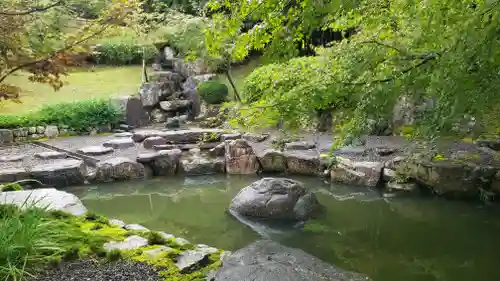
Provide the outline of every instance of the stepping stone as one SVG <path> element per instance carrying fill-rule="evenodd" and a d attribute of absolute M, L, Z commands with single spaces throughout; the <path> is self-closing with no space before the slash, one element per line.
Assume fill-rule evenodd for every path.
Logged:
<path fill-rule="evenodd" d="M 144 252 L 145 254 L 151 258 L 156 256 L 171 249 L 170 247 L 164 246 L 160 246 L 160 247 L 153 249 L 145 251 Z"/>
<path fill-rule="evenodd" d="M 152 149 L 154 146 L 159 145 L 166 145 L 167 143 L 165 139 L 161 137 L 157 136 L 147 137 L 143 142 L 143 147 L 146 149 Z"/>
<path fill-rule="evenodd" d="M 15 162 L 23 160 L 26 156 L 25 154 L 17 154 L 19 155 L 2 156 L 0 158 L 0 162 Z"/>
<path fill-rule="evenodd" d="M 170 150 L 178 148 L 178 146 L 177 145 L 165 144 L 163 145 L 153 145 L 153 149 L 156 150 Z"/>
<path fill-rule="evenodd" d="M 133 135 L 133 133 L 127 132 L 120 132 L 122 133 L 117 133 L 113 135 L 116 138 L 131 138 Z"/>
<path fill-rule="evenodd" d="M 42 152 L 34 154 L 34 157 L 45 160 L 54 159 L 64 159 L 68 157 L 67 153 L 63 152 L 52 151 L 48 152 Z"/>
<path fill-rule="evenodd" d="M 137 224 L 129 224 L 124 226 L 124 229 L 134 231 L 145 231 L 143 232 L 149 231 L 149 229 L 141 225 Z"/>
<path fill-rule="evenodd" d="M 289 150 L 306 150 L 310 149 L 315 148 L 315 144 L 307 142 L 308 141 L 297 141 L 295 142 L 286 143 L 285 145 L 285 148 Z"/>
<path fill-rule="evenodd" d="M 110 153 L 114 151 L 114 148 L 110 147 L 100 146 L 87 146 L 89 147 L 84 147 L 77 150 L 77 153 L 79 153 L 91 156 L 97 156 L 106 154 Z"/>
<path fill-rule="evenodd" d="M 120 220 L 114 219 L 113 219 L 109 221 L 109 225 L 112 226 L 116 226 L 120 228 L 124 228 L 126 225 L 126 223 Z"/>
<path fill-rule="evenodd" d="M 122 149 L 131 147 L 135 147 L 135 144 L 132 138 L 115 138 L 117 139 L 112 139 L 104 143 L 103 144 L 104 147 L 111 147 L 115 149 Z"/>
<path fill-rule="evenodd" d="M 147 239 L 140 236 L 135 235 L 133 236 L 127 237 L 124 241 L 116 242 L 109 242 L 104 244 L 103 246 L 106 251 L 119 250 L 131 250 L 136 249 L 147 246 L 148 245 L 148 241 Z"/>
<path fill-rule="evenodd" d="M 193 250 L 189 250 L 182 253 L 177 257 L 176 261 L 176 265 L 179 269 L 181 273 L 189 273 L 200 265 L 203 265 L 208 263 L 208 255 L 205 253 L 201 251 Z"/>
<path fill-rule="evenodd" d="M 242 135 L 239 133 L 231 133 L 227 134 L 222 134 L 221 137 L 221 141 L 230 140 L 240 139 Z"/>

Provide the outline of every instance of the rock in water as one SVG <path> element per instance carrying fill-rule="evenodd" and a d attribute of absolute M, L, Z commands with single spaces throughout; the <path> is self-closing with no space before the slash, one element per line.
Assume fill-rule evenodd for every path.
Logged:
<path fill-rule="evenodd" d="M 306 219 L 311 216 L 313 212 L 317 210 L 320 206 L 314 194 L 307 192 L 302 183 L 294 180 L 283 178 L 263 178 L 242 189 L 232 200 L 230 207 L 231 210 L 245 216 L 268 218 L 276 219 L 299 220 Z"/>
<path fill-rule="evenodd" d="M 32 167 L 30 171 L 31 175 L 31 178 L 38 180 L 44 184 L 56 187 L 64 187 L 72 185 L 80 185 L 85 182 L 86 168 L 83 161 L 79 160 L 69 159 L 61 159 L 53 163 L 41 164 Z"/>
<path fill-rule="evenodd" d="M 232 174 L 255 174 L 259 170 L 260 166 L 257 158 L 252 148 L 247 141 L 242 139 L 235 140 L 226 142 L 225 153 L 226 163 L 226 167 L 227 173 Z"/>
<path fill-rule="evenodd" d="M 261 240 L 239 250 L 224 258 L 222 267 L 216 274 L 213 280 L 216 281 L 325 281 L 366 281 L 370 280 L 367 276 L 357 273 L 345 271 L 333 265 L 326 263 L 311 255 L 299 249 L 289 248 L 268 240 Z"/>
<path fill-rule="evenodd" d="M 117 158 L 112 158 L 102 161 L 97 164 L 97 168 L 95 180 L 97 182 L 107 182 L 123 180 L 139 179 L 145 177 L 145 170 L 143 165 L 132 160 L 127 158 L 121 157 L 115 157 Z"/>

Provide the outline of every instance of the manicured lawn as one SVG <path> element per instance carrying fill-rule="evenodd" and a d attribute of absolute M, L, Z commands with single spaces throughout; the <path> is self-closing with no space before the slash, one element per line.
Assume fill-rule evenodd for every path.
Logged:
<path fill-rule="evenodd" d="M 64 80 L 69 83 L 58 91 L 54 91 L 50 86 L 32 82 L 28 80 L 28 74 L 19 72 L 15 75 L 8 78 L 6 82 L 20 87 L 24 90 L 21 94 L 21 103 L 15 103 L 8 101 L 0 103 L 0 114 L 12 114 L 25 113 L 38 108 L 43 105 L 82 100 L 87 100 L 93 98 L 106 98 L 114 96 L 127 95 L 136 93 L 141 83 L 141 66 L 128 66 L 124 67 L 97 67 L 73 70 Z"/>
<path fill-rule="evenodd" d="M 29 81 L 27 73 L 19 72 L 8 78 L 6 82 L 17 86 L 23 89 L 20 99 L 22 103 L 16 103 L 9 101 L 2 101 L 0 104 L 0 114 L 17 114 L 24 113 L 35 110 L 43 105 L 75 101 L 87 100 L 93 98 L 106 98 L 114 96 L 135 94 L 141 85 L 141 66 L 126 66 L 124 67 L 96 67 L 73 70 L 64 80 L 68 83 L 58 91 L 54 91 L 50 86 Z M 244 65 L 236 66 L 232 68 L 231 73 L 233 79 L 241 95 L 244 80 L 258 65 L 258 60 L 255 59 Z M 225 75 L 220 74 L 217 79 L 227 85 L 231 96 L 233 96 L 233 90 Z"/>

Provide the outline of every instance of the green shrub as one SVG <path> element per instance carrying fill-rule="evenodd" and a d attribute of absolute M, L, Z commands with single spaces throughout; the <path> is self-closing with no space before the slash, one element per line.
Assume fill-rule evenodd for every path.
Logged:
<path fill-rule="evenodd" d="M 198 92 L 200 96 L 203 100 L 209 104 L 218 104 L 222 103 L 227 100 L 228 92 L 228 87 L 224 84 L 217 81 L 207 81 L 200 83 L 197 87 Z"/>
<path fill-rule="evenodd" d="M 89 100 L 87 101 L 82 101 L 44 106 L 40 110 L 25 116 L 0 116 L 0 128 L 5 129 L 9 129 L 21 127 L 35 126 L 54 125 L 60 126 L 64 125 L 78 132 L 85 132 L 92 128 L 96 128 L 110 124 L 117 124 L 121 119 L 120 110 L 109 102 L 105 100 Z"/>
<path fill-rule="evenodd" d="M 142 40 L 134 33 L 127 31 L 122 31 L 115 36 L 102 39 L 98 43 L 96 50 L 92 55 L 93 59 L 97 64 L 116 65 L 123 65 L 138 64 L 142 63 L 143 55 L 144 50 L 144 56 L 147 62 L 152 61 L 156 55 L 157 51 L 153 45 L 149 44 L 143 44 Z"/>

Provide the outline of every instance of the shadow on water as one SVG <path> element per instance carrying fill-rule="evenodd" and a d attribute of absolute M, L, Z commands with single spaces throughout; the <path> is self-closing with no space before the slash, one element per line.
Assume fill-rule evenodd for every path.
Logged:
<path fill-rule="evenodd" d="M 259 178 L 254 176 L 219 176 L 156 179 L 147 181 L 129 182 L 76 188 L 71 191 L 78 195 L 90 210 L 128 222 L 139 223 L 151 229 L 162 230 L 184 237 L 196 243 L 202 243 L 229 250 L 238 249 L 262 237 L 274 240 L 288 246 L 300 248 L 324 260 L 346 269 L 365 273 L 377 281 L 500 281 L 500 271 L 496 269 L 500 256 L 500 244 L 497 237 L 500 232 L 500 212 L 495 206 L 486 208 L 469 203 L 448 201 L 429 197 L 407 197 L 383 198 L 377 191 L 347 186 L 326 184 L 317 178 L 292 177 L 303 182 L 310 189 L 316 192 L 319 201 L 325 208 L 321 215 L 304 223 L 293 224 L 285 223 L 270 223 L 264 220 L 256 220 L 228 214 L 227 210 L 231 200 L 240 189 Z"/>

